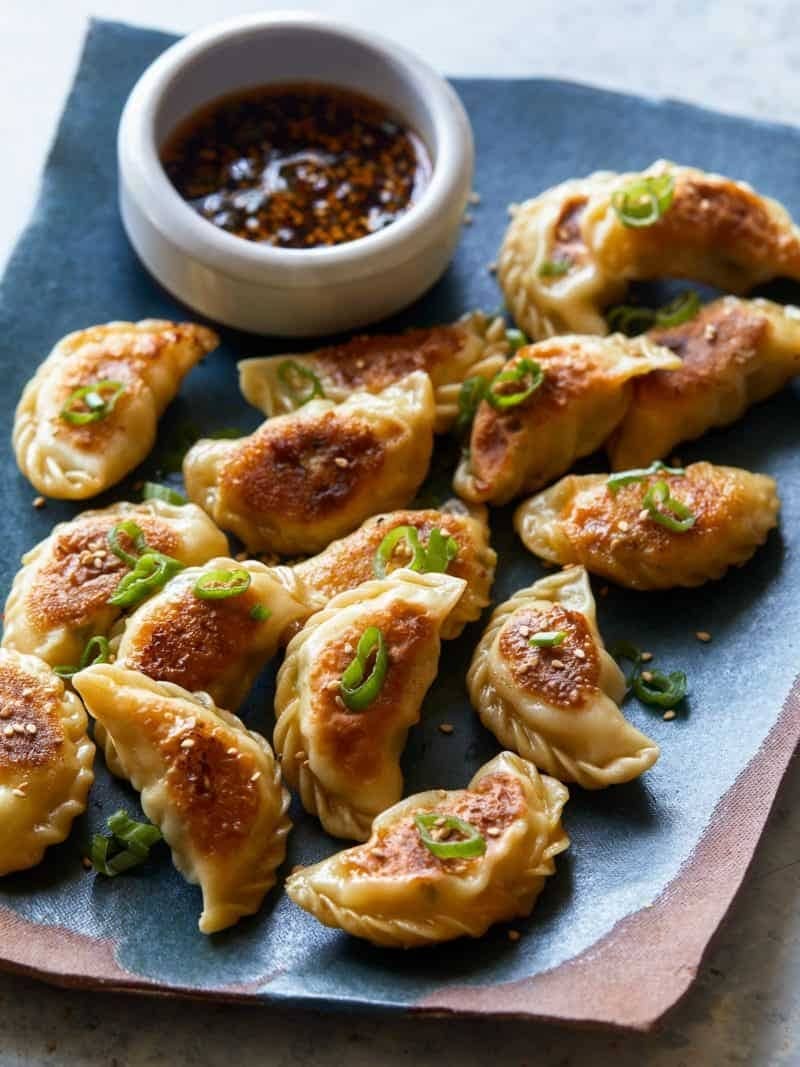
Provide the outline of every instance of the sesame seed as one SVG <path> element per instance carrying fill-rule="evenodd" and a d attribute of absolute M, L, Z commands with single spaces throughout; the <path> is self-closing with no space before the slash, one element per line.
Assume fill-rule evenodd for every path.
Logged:
<path fill-rule="evenodd" d="M 33 723 L 27 723 L 25 727 L 27 733 L 32 736 L 37 734 L 37 726 Z"/>
<path fill-rule="evenodd" d="M 344 469 L 349 466 L 349 462 L 345 457 L 341 456 L 335 456 L 334 462 L 337 467 Z"/>
<path fill-rule="evenodd" d="M 345 705 L 343 698 L 339 695 L 338 695 L 333 699 L 335 699 L 335 703 L 340 707 L 344 707 Z"/>
<path fill-rule="evenodd" d="M 180 747 L 184 749 L 188 749 L 192 748 L 195 744 L 195 740 L 191 738 L 187 738 L 181 741 Z"/>
<path fill-rule="evenodd" d="M 508 940 L 512 942 L 518 942 L 521 937 L 520 931 L 514 929 L 510 929 L 507 934 Z"/>
<path fill-rule="evenodd" d="M 256 782 L 261 776 L 261 772 L 259 771 L 255 771 L 251 776 L 250 781 L 252 782 Z"/>
<path fill-rule="evenodd" d="M 496 262 L 490 262 L 487 266 L 487 272 L 490 274 L 496 274 L 497 272 L 498 266 Z"/>
<path fill-rule="evenodd" d="M 473 216 L 469 213 L 465 213 L 463 217 L 463 225 L 471 225 L 473 222 Z"/>
<path fill-rule="evenodd" d="M 434 822 L 434 826 L 438 828 L 443 828 L 446 824 L 446 817 L 440 815 Z"/>
<path fill-rule="evenodd" d="M 13 725 L 9 724 L 4 728 L 3 733 L 6 737 L 10 737 L 14 735 L 14 729 Z"/>
<path fill-rule="evenodd" d="M 708 323 L 705 327 L 704 332 L 704 338 L 709 341 L 714 341 L 717 336 L 717 329 L 716 325 L 712 323 Z"/>
<path fill-rule="evenodd" d="M 706 631 L 697 631 L 694 636 L 700 641 L 704 643 L 709 643 L 712 639 L 711 634 Z"/>
<path fill-rule="evenodd" d="M 579 692 L 577 688 L 575 688 L 570 691 L 569 697 L 570 701 L 575 702 L 579 696 Z"/>
<path fill-rule="evenodd" d="M 648 684 L 652 682 L 653 676 L 652 672 L 648 671 L 642 671 L 641 674 L 642 679 Z"/>
<path fill-rule="evenodd" d="M 564 662 L 559 659 L 553 659 L 551 662 L 553 667 L 560 669 L 564 667 Z"/>
<path fill-rule="evenodd" d="M 496 827 L 489 827 L 486 831 L 487 836 L 494 838 L 496 838 L 500 836 L 502 832 L 500 828 Z"/>
<path fill-rule="evenodd" d="M 469 203 L 475 205 L 481 202 L 481 197 L 479 193 L 475 191 L 472 191 L 469 196 Z"/>
<path fill-rule="evenodd" d="M 650 662 L 653 658 L 653 652 L 646 651 L 641 653 L 641 657 L 640 657 L 643 662 Z"/>
<path fill-rule="evenodd" d="M 45 507 L 46 501 L 44 497 L 40 495 L 34 498 L 32 504 L 34 508 L 39 509 Z"/>
<path fill-rule="evenodd" d="M 23 788 L 17 787 L 12 790 L 13 794 L 18 797 L 22 797 L 23 798 L 27 796 Z"/>
<path fill-rule="evenodd" d="M 12 713 L 12 709 L 8 707 L 0 708 L 0 719 L 6 719 L 11 717 Z"/>
<path fill-rule="evenodd" d="M 665 711 L 663 718 L 663 720 L 670 721 L 676 718 L 676 712 L 672 709 Z"/>
<path fill-rule="evenodd" d="M 438 727 L 441 733 L 450 735 L 454 732 L 454 728 L 452 724 L 448 723 L 441 723 Z"/>
<path fill-rule="evenodd" d="M 247 553 L 243 551 L 236 554 L 235 559 L 239 562 L 243 562 L 247 557 Z"/>
<path fill-rule="evenodd" d="M 649 517 L 650 513 L 649 513 L 648 509 L 644 508 L 638 513 L 638 518 L 642 521 L 646 521 Z"/>
<path fill-rule="evenodd" d="M 630 528 L 629 524 L 626 520 L 622 520 L 618 522 L 618 529 L 623 532 L 627 532 Z"/>
<path fill-rule="evenodd" d="M 355 365 L 357 369 L 362 370 L 366 365 L 366 361 L 363 359 L 357 359 Z"/>
<path fill-rule="evenodd" d="M 585 659 L 586 655 L 585 651 L 579 648 L 574 651 L 575 656 L 579 659 Z"/>
<path fill-rule="evenodd" d="M 347 642 L 344 646 L 344 652 L 349 655 L 353 654 L 355 650 L 351 642 Z"/>

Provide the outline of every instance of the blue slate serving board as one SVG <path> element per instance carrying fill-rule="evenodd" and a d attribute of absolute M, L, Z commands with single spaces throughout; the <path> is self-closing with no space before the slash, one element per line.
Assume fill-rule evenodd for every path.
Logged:
<path fill-rule="evenodd" d="M 114 880 L 95 878 L 80 866 L 90 837 L 119 806 L 136 811 L 136 795 L 107 774 L 101 759 L 87 814 L 38 868 L 0 880 L 0 964 L 61 983 L 334 1007 L 506 1013 L 647 1028 L 683 994 L 746 869 L 800 728 L 800 703 L 793 689 L 800 645 L 800 561 L 796 550 L 800 497 L 796 394 L 789 388 L 733 426 L 680 451 L 686 461 L 703 458 L 767 472 L 778 478 L 784 505 L 781 528 L 748 566 L 699 591 L 644 595 L 613 589 L 598 604 L 606 641 L 629 638 L 657 653 L 659 666 L 685 668 L 692 688 L 686 706 L 671 723 L 633 701 L 626 712 L 663 747 L 660 762 L 639 782 L 593 794 L 575 788 L 564 819 L 573 843 L 529 920 L 515 925 L 523 937 L 513 944 L 502 927 L 480 940 L 405 954 L 377 949 L 320 926 L 274 890 L 258 915 L 211 939 L 197 933 L 200 894 L 175 872 L 163 845 L 145 868 Z M 557 81 L 456 80 L 478 141 L 475 187 L 482 197 L 446 277 L 392 326 L 448 321 L 472 307 L 496 308 L 501 298 L 487 269 L 505 228 L 507 206 L 565 178 L 601 168 L 634 169 L 663 156 L 748 180 L 800 215 L 800 133 L 794 129 L 728 117 L 670 101 L 652 102 Z M 37 209 L 12 258 L 0 291 L 0 439 L 8 442 L 16 398 L 33 369 L 62 334 L 98 322 L 156 316 L 191 317 L 143 271 L 124 238 L 116 208 L 115 133 L 123 101 L 144 67 L 173 40 L 165 34 L 95 21 L 49 158 Z M 440 676 L 427 697 L 422 723 L 412 731 L 404 758 L 407 790 L 462 786 L 498 748 L 469 707 L 463 680 L 480 625 L 446 646 Z M 235 360 L 285 347 L 223 329 L 223 346 L 191 374 L 162 424 L 158 449 L 143 471 L 155 472 L 188 421 L 206 432 L 233 425 L 249 432 L 261 420 L 237 393 Z M 7 590 L 21 554 L 79 507 L 57 501 L 34 511 L 33 491 L 17 471 L 8 445 L 0 471 L 1 583 Z M 508 509 L 492 513 L 493 540 L 500 557 L 494 596 L 498 602 L 542 573 L 514 536 Z M 294 803 L 295 825 L 285 869 L 323 857 L 339 847 Z M 273 668 L 262 679 L 243 710 L 249 725 L 271 735 Z M 130 494 L 130 482 L 95 502 L 101 505 Z M 700 628 L 714 634 L 708 646 L 692 637 Z M 436 728 L 446 720 L 456 727 L 448 737 Z M 788 287 L 777 292 L 785 299 L 800 297 Z"/>

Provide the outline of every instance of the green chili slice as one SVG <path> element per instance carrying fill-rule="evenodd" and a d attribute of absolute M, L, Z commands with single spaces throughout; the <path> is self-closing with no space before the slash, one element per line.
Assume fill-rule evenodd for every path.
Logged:
<path fill-rule="evenodd" d="M 437 527 L 431 530 L 425 552 L 425 559 L 424 572 L 431 573 L 445 573 L 451 561 L 457 557 L 459 550 L 458 542 L 451 536 L 445 534 Z"/>
<path fill-rule="evenodd" d="M 249 614 L 251 619 L 258 622 L 263 622 L 270 618 L 272 613 L 264 604 L 256 604 L 251 607 Z"/>
<path fill-rule="evenodd" d="M 418 530 L 410 525 L 401 525 L 388 532 L 379 545 L 373 561 L 373 569 L 377 577 L 382 578 L 387 575 L 387 567 L 398 544 L 404 540 L 413 555 L 411 561 L 402 565 L 419 573 L 444 573 L 452 560 L 456 558 L 459 550 L 458 542 L 451 536 L 446 535 L 437 527 L 430 532 L 427 547 L 420 543 Z"/>
<path fill-rule="evenodd" d="M 632 228 L 642 228 L 654 225 L 666 212 L 673 202 L 675 182 L 671 172 L 656 176 L 649 176 L 637 178 L 621 189 L 616 191 L 612 197 L 612 206 L 620 221 L 625 225 Z"/>
<path fill-rule="evenodd" d="M 693 290 L 687 290 L 676 297 L 670 302 L 656 311 L 655 316 L 655 325 L 662 327 L 672 327 L 680 325 L 695 317 L 701 306 L 700 298 L 697 292 Z"/>
<path fill-rule="evenodd" d="M 245 568 L 233 568 L 231 569 L 214 569 L 206 572 L 199 577 L 193 587 L 194 594 L 199 598 L 208 600 L 219 599 L 225 599 L 241 595 L 246 592 L 251 583 L 251 575 Z"/>
<path fill-rule="evenodd" d="M 642 481 L 655 474 L 662 472 L 669 475 L 680 476 L 685 476 L 685 468 L 667 466 L 661 460 L 655 460 L 648 468 L 630 469 L 612 474 L 607 480 L 606 486 L 613 495 L 624 485 Z"/>
<path fill-rule="evenodd" d="M 126 520 L 117 524 L 108 532 L 107 539 L 113 553 L 130 567 L 134 567 L 140 555 L 148 549 L 143 531 L 133 520 Z M 119 540 L 121 534 L 125 534 L 133 543 L 135 555 L 127 552 L 122 547 Z"/>
<path fill-rule="evenodd" d="M 529 644 L 533 647 L 541 648 L 550 647 L 556 647 L 561 645 L 567 637 L 566 631 L 540 631 L 533 635 L 529 640 Z"/>
<path fill-rule="evenodd" d="M 187 500 L 182 494 L 167 486 L 148 481 L 144 483 L 142 491 L 142 500 L 156 499 L 177 506 L 181 506 L 186 504 Z"/>
<path fill-rule="evenodd" d="M 89 639 L 83 649 L 78 665 L 64 666 L 57 666 L 53 668 L 54 673 L 64 679 L 70 679 L 75 674 L 89 666 L 109 662 L 109 643 L 105 636 L 97 635 Z"/>
<path fill-rule="evenodd" d="M 527 358 L 522 358 L 514 367 L 500 372 L 493 378 L 486 392 L 486 399 L 496 410 L 503 410 L 517 406 L 523 403 L 540 388 L 544 380 L 545 374 L 540 364 Z M 497 388 L 511 383 L 519 385 L 516 391 L 498 392 Z"/>
<path fill-rule="evenodd" d="M 341 695 L 345 704 L 351 711 L 358 712 L 365 710 L 377 697 L 381 689 L 387 673 L 389 664 L 388 651 L 382 632 L 378 627 L 370 626 L 364 631 L 359 640 L 355 657 L 342 674 L 340 682 Z M 368 666 L 374 652 L 374 660 L 368 673 Z"/>
<path fill-rule="evenodd" d="M 545 260 L 539 268 L 538 273 L 540 277 L 559 277 L 568 273 L 572 265 L 571 261 L 567 259 L 556 259 L 552 260 Z"/>
<path fill-rule="evenodd" d="M 288 359 L 280 362 L 277 369 L 278 378 L 289 394 L 296 407 L 301 407 L 316 397 L 324 398 L 325 394 L 322 384 L 318 376 L 306 366 L 293 359 Z"/>
<path fill-rule="evenodd" d="M 107 825 L 111 836 L 98 834 L 94 835 L 90 851 L 90 859 L 95 870 L 110 878 L 141 864 L 147 860 L 152 846 L 162 839 L 161 831 L 151 824 L 134 820 L 121 809 L 107 819 Z"/>
<path fill-rule="evenodd" d="M 669 486 L 666 481 L 658 480 L 649 487 L 642 500 L 643 507 L 648 511 L 650 518 L 671 531 L 680 533 L 688 531 L 696 523 L 696 517 L 684 503 L 671 495 Z"/>
<path fill-rule="evenodd" d="M 434 812 L 416 813 L 414 820 L 420 839 L 426 848 L 439 859 L 462 858 L 472 858 L 483 855 L 486 850 L 486 841 L 475 826 L 453 815 L 444 815 Z M 456 832 L 463 836 L 455 839 L 442 839 L 432 836 L 431 831 Z"/>
<path fill-rule="evenodd" d="M 521 348 L 529 344 L 530 342 L 526 334 L 521 330 L 517 328 L 510 328 L 506 330 L 506 339 L 510 347 L 512 355 Z"/>
<path fill-rule="evenodd" d="M 131 571 L 121 579 L 113 595 L 109 598 L 108 603 L 116 606 L 128 608 L 138 604 L 152 593 L 159 589 L 184 568 L 184 564 L 159 552 L 147 551 L 136 562 Z"/>
<path fill-rule="evenodd" d="M 656 670 L 641 671 L 634 675 L 631 686 L 633 692 L 644 703 L 667 709 L 673 708 L 684 699 L 688 691 L 686 674 L 682 671 L 672 671 L 668 675 Z"/>
<path fill-rule="evenodd" d="M 117 380 L 104 379 L 93 383 L 79 387 L 72 391 L 60 413 L 60 417 L 73 425 L 83 425 L 105 419 L 113 410 L 119 398 L 126 389 L 125 383 Z"/>
<path fill-rule="evenodd" d="M 455 426 L 456 436 L 463 437 L 468 432 L 474 419 L 477 409 L 486 394 L 488 384 L 485 378 L 478 376 L 474 376 L 464 380 L 459 391 L 458 402 L 458 414 Z"/>
<path fill-rule="evenodd" d="M 630 673 L 625 675 L 626 686 L 629 691 L 632 687 L 633 681 L 641 667 L 643 661 L 641 652 L 636 646 L 629 642 L 625 641 L 617 641 L 609 650 L 610 655 L 616 660 L 628 660 L 632 665 L 632 669 Z"/>

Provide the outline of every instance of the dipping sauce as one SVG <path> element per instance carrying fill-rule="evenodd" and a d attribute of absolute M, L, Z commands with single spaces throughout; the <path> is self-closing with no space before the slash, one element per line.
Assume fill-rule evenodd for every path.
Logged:
<path fill-rule="evenodd" d="M 427 184 L 432 164 L 422 141 L 403 121 L 374 100 L 353 92 L 317 84 L 282 85 L 249 89 L 211 102 L 179 125 L 161 149 L 162 165 L 179 194 L 205 219 L 229 233 L 244 239 L 285 248 L 311 248 L 346 243 L 384 228 L 411 209 Z"/>

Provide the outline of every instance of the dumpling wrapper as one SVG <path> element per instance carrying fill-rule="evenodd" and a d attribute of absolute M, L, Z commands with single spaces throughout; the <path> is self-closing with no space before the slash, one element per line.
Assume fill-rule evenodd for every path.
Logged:
<path fill-rule="evenodd" d="M 96 495 L 116 483 L 145 458 L 156 441 L 157 421 L 178 390 L 185 374 L 220 342 L 215 332 L 199 325 L 145 319 L 139 323 L 113 322 L 71 333 L 60 341 L 27 384 L 16 410 L 12 441 L 19 468 L 41 494 L 62 499 L 82 499 Z M 74 390 L 106 380 L 122 383 L 125 387 L 109 414 L 99 420 L 80 425 L 71 424 L 61 414 Z"/>
<path fill-rule="evenodd" d="M 659 746 L 626 720 L 619 708 L 627 690 L 624 675 L 605 648 L 597 626 L 595 603 L 584 568 L 572 567 L 536 582 L 497 607 L 474 654 L 467 678 L 471 701 L 483 723 L 502 744 L 560 780 L 595 789 L 632 780 L 654 765 L 660 753 Z M 533 648 L 529 639 L 538 632 L 566 632 L 564 641 L 555 647 Z"/>
<path fill-rule="evenodd" d="M 204 900 L 198 928 L 205 934 L 217 932 L 258 911 L 268 890 L 275 884 L 277 867 L 283 862 L 290 825 L 287 813 L 290 796 L 282 784 L 280 770 L 268 742 L 230 713 L 214 706 L 204 694 L 194 695 L 175 685 L 153 681 L 141 673 L 104 663 L 81 671 L 72 679 L 90 714 L 104 727 L 113 742 L 125 776 L 140 794 L 143 811 L 162 833 L 171 850 L 174 865 L 191 884 L 199 884 Z"/>
<path fill-rule="evenodd" d="M 510 352 L 503 317 L 488 317 L 477 310 L 453 324 L 412 330 L 401 334 L 357 336 L 344 343 L 326 347 L 307 353 L 248 359 L 239 363 L 240 387 L 245 399 L 268 416 L 293 412 L 298 405 L 296 398 L 281 379 L 279 369 L 288 359 L 316 374 L 326 399 L 339 403 L 357 391 L 378 392 L 416 370 L 428 373 L 433 384 L 436 408 L 435 433 L 448 432 L 458 415 L 458 398 L 462 382 L 468 377 L 479 376 L 488 380 L 501 370 Z"/>
<path fill-rule="evenodd" d="M 660 159 L 644 172 L 623 174 L 603 171 L 553 187 L 515 209 L 498 258 L 498 278 L 515 320 L 533 339 L 568 333 L 607 334 L 606 308 L 623 300 L 630 281 L 682 277 L 739 294 L 778 276 L 800 280 L 800 232 L 781 203 L 757 193 L 746 183 Z M 643 178 L 659 177 L 669 172 L 674 179 L 673 203 L 653 225 L 632 228 L 621 221 L 613 207 L 613 195 Z M 545 264 L 565 265 L 566 269 L 548 270 Z"/>
<path fill-rule="evenodd" d="M 64 841 L 70 832 L 74 819 L 85 811 L 89 791 L 94 779 L 93 766 L 95 746 L 87 735 L 87 716 L 78 697 L 65 689 L 63 682 L 39 658 L 4 649 L 0 653 L 0 847 L 0 875 L 33 867 L 40 862 L 47 847 Z"/>
<path fill-rule="evenodd" d="M 190 449 L 184 461 L 184 477 L 188 496 L 224 528 L 233 531 L 251 550 L 293 555 L 318 552 L 336 538 L 345 535 L 375 512 L 407 506 L 426 475 L 433 447 L 434 397 L 429 377 L 418 371 L 379 393 L 355 393 L 339 405 L 324 399 L 312 400 L 293 413 L 270 419 L 251 435 L 240 440 L 202 440 Z"/>
<path fill-rule="evenodd" d="M 629 588 L 644 590 L 696 586 L 721 577 L 729 567 L 747 562 L 777 524 L 780 504 L 775 481 L 768 476 L 700 461 L 685 468 L 685 476 L 667 475 L 661 472 L 624 486 L 614 494 L 607 488 L 608 474 L 566 476 L 550 488 L 522 503 L 514 514 L 514 526 L 527 549 L 540 558 L 561 565 L 580 564 L 589 571 Z M 689 508 L 697 521 L 686 532 L 674 532 L 654 521 L 643 507 L 643 497 L 655 481 L 666 481 L 671 495 Z"/>
<path fill-rule="evenodd" d="M 404 799 L 375 819 L 369 841 L 291 874 L 286 883 L 287 896 L 323 923 L 382 946 L 410 948 L 466 936 L 479 937 L 493 924 L 529 914 L 547 878 L 555 872 L 554 857 L 568 848 L 569 840 L 561 825 L 561 812 L 568 797 L 567 788 L 553 778 L 540 775 L 531 763 L 505 751 L 478 770 L 465 791 L 433 790 Z M 469 859 L 438 859 L 421 842 L 413 816 L 430 812 L 456 816 L 474 826 L 486 840 L 485 854 Z"/>
<path fill-rule="evenodd" d="M 458 554 L 449 564 L 446 573 L 465 580 L 466 586 L 460 600 L 442 625 L 441 638 L 446 639 L 458 638 L 466 624 L 476 620 L 489 602 L 497 557 L 489 542 L 490 533 L 486 508 L 478 507 L 468 509 L 461 501 L 453 500 L 436 509 L 394 511 L 368 519 L 358 530 L 331 544 L 321 553 L 293 566 L 292 570 L 301 590 L 299 595 L 319 610 L 338 594 L 375 578 L 374 562 L 376 553 L 385 536 L 398 526 L 409 525 L 418 531 L 421 544 L 427 546 L 432 530 L 437 528 L 458 543 Z M 396 559 L 402 561 L 399 545 L 388 572 Z"/>
<path fill-rule="evenodd" d="M 121 521 L 133 521 L 141 528 L 149 546 L 192 566 L 228 552 L 227 538 L 196 505 L 175 506 L 156 499 L 137 504 L 119 503 L 103 509 L 87 511 L 67 522 L 56 525 L 48 537 L 22 556 L 22 568 L 17 572 L 5 606 L 2 647 L 37 655 L 53 666 L 78 664 L 87 640 L 96 635 L 106 636 L 123 610 L 107 602 L 129 569 L 108 547 L 108 532 Z M 124 548 L 132 548 L 124 534 L 119 538 Z"/>
<path fill-rule="evenodd" d="M 460 599 L 466 585 L 461 579 L 438 573 L 421 574 L 400 569 L 384 579 L 368 582 L 333 598 L 327 608 L 312 617 L 289 645 L 276 683 L 274 743 L 288 784 L 299 791 L 305 809 L 318 816 L 325 830 L 334 836 L 366 840 L 374 817 L 401 798 L 403 783 L 400 760 L 409 728 L 419 720 L 423 699 L 437 672 L 440 647 L 439 630 Z M 364 711 L 352 712 L 340 698 L 340 678 L 353 659 L 361 635 L 373 625 L 382 631 L 389 655 L 389 667 L 378 695 Z"/>
<path fill-rule="evenodd" d="M 537 489 L 563 474 L 579 458 L 595 452 L 624 417 L 633 396 L 634 380 L 658 370 L 666 372 L 681 366 L 679 358 L 666 349 L 640 338 L 630 339 L 617 334 L 607 338 L 572 336 L 555 338 L 522 348 L 508 364 L 509 370 L 525 359 L 537 362 L 544 372 L 543 384 L 524 402 L 500 411 L 484 399 L 479 406 L 473 422 L 468 452 L 463 456 L 455 474 L 454 489 L 469 502 L 503 504 L 520 494 Z"/>
<path fill-rule="evenodd" d="M 647 335 L 652 342 L 669 348 L 682 358 L 681 368 L 667 372 L 658 371 L 635 382 L 630 407 L 607 445 L 612 468 L 618 470 L 647 466 L 652 460 L 667 457 L 680 442 L 697 438 L 711 428 L 729 425 L 739 419 L 751 405 L 761 402 L 782 388 L 792 377 L 800 373 L 800 308 L 780 305 L 761 299 L 749 301 L 729 296 L 708 304 L 694 318 L 676 327 L 653 329 Z"/>

